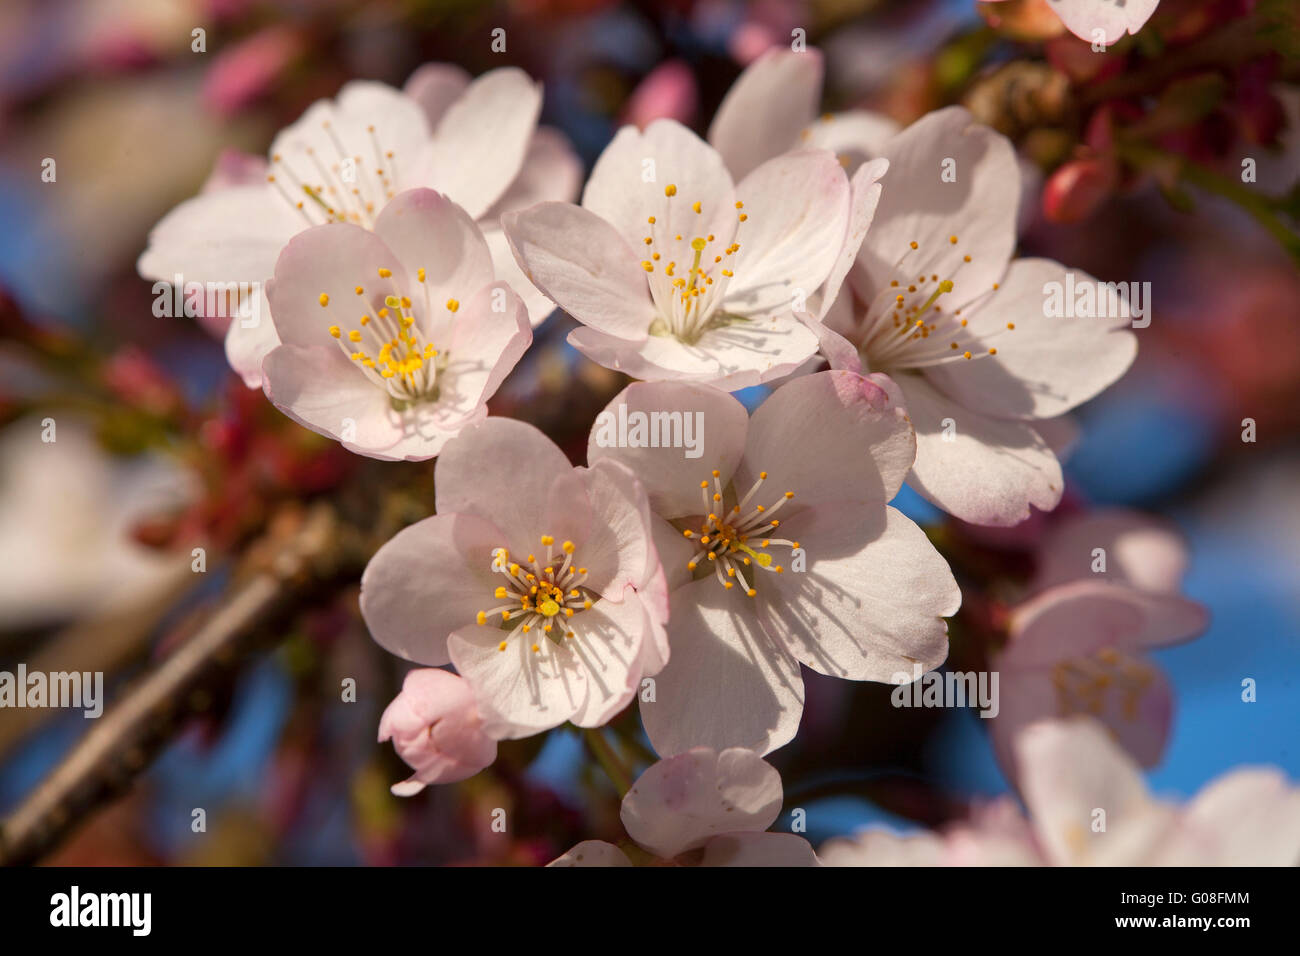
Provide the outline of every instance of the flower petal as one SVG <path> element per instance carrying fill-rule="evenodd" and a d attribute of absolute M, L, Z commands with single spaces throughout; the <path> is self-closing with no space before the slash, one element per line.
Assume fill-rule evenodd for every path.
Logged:
<path fill-rule="evenodd" d="M 762 574 L 755 586 L 763 627 L 805 665 L 821 673 L 856 680 L 903 683 L 913 680 L 913 667 L 919 664 L 923 672 L 936 668 L 948 655 L 946 618 L 956 613 L 962 599 L 950 568 L 922 531 L 910 520 L 892 508 L 875 506 L 875 512 L 857 505 L 834 503 L 807 508 L 782 525 L 808 555 L 806 572 L 788 568 L 780 574 Z"/>
<path fill-rule="evenodd" d="M 502 281 L 481 288 L 461 306 L 443 339 L 449 360 L 439 377 L 438 407 L 450 416 L 468 417 L 481 408 L 496 391 L 527 350 L 532 341 L 532 333 L 525 307 L 513 290 Z"/>
<path fill-rule="evenodd" d="M 580 866 L 603 867 L 631 867 L 632 863 L 618 847 L 603 841 L 595 840 L 587 840 L 576 845 L 560 857 L 548 864 L 549 867 L 576 867 Z"/>
<path fill-rule="evenodd" d="M 239 314 L 233 317 L 226 331 L 224 343 L 226 357 L 232 368 L 238 373 L 248 388 L 261 388 L 263 383 L 262 364 L 266 356 L 276 347 L 281 344 L 272 320 L 269 301 L 264 288 L 258 294 L 258 298 L 241 304 Z"/>
<path fill-rule="evenodd" d="M 570 204 L 549 202 L 502 216 L 502 225 L 520 267 L 531 282 L 578 321 L 602 333 L 636 343 L 643 342 L 655 314 L 644 272 L 632 250 L 609 224 L 591 212 Z"/>
<path fill-rule="evenodd" d="M 1035 430 L 1025 423 L 989 417 L 961 405 L 934 389 L 921 375 L 905 374 L 894 377 L 917 436 L 917 456 L 907 483 L 918 493 L 950 514 L 972 524 L 1010 526 L 1029 518 L 1031 505 L 1042 511 L 1051 511 L 1059 502 L 1065 485 L 1059 461 Z"/>
<path fill-rule="evenodd" d="M 499 580 L 489 569 L 493 550 L 501 544 L 502 532 L 490 522 L 474 515 L 438 514 L 408 526 L 383 545 L 369 561 L 361 579 L 360 609 L 373 639 L 388 651 L 406 659 L 433 666 L 448 664 L 447 637 L 454 631 L 474 624 L 478 612 L 492 607 Z"/>
<path fill-rule="evenodd" d="M 430 130 L 435 130 L 451 105 L 465 92 L 471 81 L 469 74 L 457 65 L 445 63 L 427 63 L 416 69 L 404 83 L 403 92 L 418 103 L 424 112 Z"/>
<path fill-rule="evenodd" d="M 308 224 L 273 188 L 264 183 L 236 186 L 199 194 L 172 209 L 150 232 L 147 249 L 137 261 L 137 271 L 145 278 L 173 281 L 178 274 L 184 282 L 262 282 L 274 273 L 277 256 L 288 241 Z"/>
<path fill-rule="evenodd" d="M 946 311 L 957 308 L 988 291 L 1001 279 L 1015 246 L 1020 174 L 1014 149 L 1006 137 L 979 123 L 962 107 L 949 107 L 929 113 L 889 141 L 883 155 L 890 161 L 889 179 L 858 261 L 867 284 L 859 290 L 868 302 L 897 275 L 913 277 L 932 273 L 955 284 L 943 303 Z M 949 169 L 955 178 L 951 182 L 943 177 Z"/>
<path fill-rule="evenodd" d="M 721 308 L 745 316 L 800 309 L 827 280 L 847 240 L 851 202 L 849 180 L 831 152 L 809 149 L 776 157 L 754 170 L 737 187 L 736 194 L 744 204 L 746 218 L 735 234 L 740 247 L 734 267 L 735 277 L 726 290 Z"/>
<path fill-rule="evenodd" d="M 709 129 L 708 140 L 722 156 L 735 179 L 739 180 L 764 162 L 789 150 L 797 144 L 800 132 L 813 121 L 820 97 L 824 70 L 822 54 L 815 50 L 797 52 L 775 48 L 763 54 L 746 68 L 732 85 L 720 104 Z"/>
<path fill-rule="evenodd" d="M 701 235 L 716 234 L 723 245 L 729 244 L 736 228 L 734 183 L 718 153 L 687 128 L 672 120 L 655 120 L 642 133 L 629 125 L 622 128 L 599 157 L 584 189 L 581 206 L 613 225 L 630 248 L 637 248 L 648 234 L 647 218 L 654 215 L 661 229 L 680 228 L 684 217 Z M 676 186 L 674 199 L 665 194 L 669 186 Z M 692 204 L 699 201 L 700 213 L 691 212 Z"/>
<path fill-rule="evenodd" d="M 966 406 L 994 416 L 1021 418 L 1052 418 L 1093 397 L 1122 376 L 1135 358 L 1137 343 L 1125 317 L 1070 318 L 1045 316 L 1051 283 L 1067 284 L 1065 266 L 1046 259 L 1019 259 L 1010 266 L 999 290 L 966 313 L 969 332 L 986 344 L 997 333 L 997 355 L 925 369 L 925 374 L 936 387 Z M 1074 271 L 1076 288 L 1095 281 L 1085 274 Z"/>
<path fill-rule="evenodd" d="M 790 833 L 743 832 L 725 834 L 707 842 L 701 865 L 707 867 L 813 867 L 821 865 L 809 842 L 803 837 Z"/>
<path fill-rule="evenodd" d="M 449 322 L 448 301 L 468 299 L 494 280 L 493 263 L 486 243 L 474 222 L 465 211 L 444 196 L 430 189 L 420 188 L 405 191 L 388 203 L 376 219 L 374 230 L 402 265 L 410 283 L 403 288 L 425 314 L 424 328 L 433 329 L 437 323 L 429 324 L 432 316 Z"/>
<path fill-rule="evenodd" d="M 591 328 L 573 329 L 567 341 L 590 359 L 608 368 L 622 371 L 631 377 L 651 381 L 673 380 L 686 381 L 732 391 L 776 380 L 792 373 L 817 351 L 817 338 L 803 322 L 788 314 L 758 319 L 742 319 L 707 332 L 696 343 L 688 345 L 669 335 L 650 335 L 640 342 L 631 342 L 603 334 Z"/>
<path fill-rule="evenodd" d="M 1140 590 L 1172 595 L 1177 593 L 1188 563 L 1187 547 L 1182 537 L 1172 525 L 1135 511 L 1123 509 L 1110 509 L 1072 517 L 1053 528 L 1039 550 L 1034 591 L 1080 579 L 1105 580 L 1134 587 Z M 1098 564 L 1098 557 L 1104 557 L 1104 570 Z"/>
<path fill-rule="evenodd" d="M 597 417 L 589 437 L 587 458 L 592 464 L 609 458 L 629 467 L 645 487 L 652 509 L 665 519 L 700 514 L 701 503 L 699 483 L 713 469 L 719 470 L 724 484 L 729 480 L 743 453 L 749 418 L 743 405 L 731 395 L 716 388 L 684 383 L 667 382 L 659 383 L 641 382 L 632 384 L 615 397 Z M 687 428 L 697 446 L 686 447 Z M 672 443 L 673 437 L 682 439 L 680 446 Z M 645 422 L 638 433 L 637 422 Z"/>
<path fill-rule="evenodd" d="M 434 132 L 433 147 L 421 182 L 439 189 L 475 218 L 485 214 L 504 193 L 519 173 L 534 133 L 543 91 L 521 69 L 506 67 L 489 71 L 472 82 L 460 98 L 447 109 Z"/>
<path fill-rule="evenodd" d="M 579 193 L 583 176 L 583 164 L 568 139 L 560 130 L 540 126 L 532 137 L 521 169 L 506 191 L 481 218 L 486 221 L 494 221 L 507 212 L 523 209 L 544 201 L 574 202 Z"/>
<path fill-rule="evenodd" d="M 665 755 L 679 754 L 697 745 L 724 748 L 736 746 L 766 753 L 788 742 L 795 735 L 803 708 L 803 681 L 797 662 L 762 630 L 752 601 L 737 589 L 725 590 L 715 580 L 706 577 L 673 591 L 670 636 L 672 658 L 656 679 L 655 700 L 641 702 L 641 718 L 655 751 Z"/>
<path fill-rule="evenodd" d="M 620 817 L 629 836 L 643 847 L 668 860 L 721 834 L 746 831 L 763 832 L 776 821 L 784 797 L 778 771 L 752 751 L 740 747 L 718 751 L 700 746 L 652 764 L 634 783 L 622 802 Z"/>
<path fill-rule="evenodd" d="M 791 380 L 766 399 L 751 418 L 744 457 L 734 477 L 738 488 L 749 488 L 762 470 L 768 473 L 765 486 L 779 493 L 795 491 L 795 505 L 834 501 L 882 504 L 895 497 L 915 457 L 915 437 L 903 411 L 892 401 L 886 391 L 867 378 L 845 371 L 826 371 Z"/>
<path fill-rule="evenodd" d="M 850 110 L 824 116 L 813 122 L 800 137 L 800 143 L 804 148 L 826 149 L 836 154 L 850 175 L 854 175 L 861 165 L 882 156 L 889 141 L 900 132 L 899 124 L 887 116 L 863 110 Z"/>

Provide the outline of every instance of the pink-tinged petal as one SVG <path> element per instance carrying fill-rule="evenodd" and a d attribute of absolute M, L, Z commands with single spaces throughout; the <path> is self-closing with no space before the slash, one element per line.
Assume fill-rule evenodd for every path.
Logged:
<path fill-rule="evenodd" d="M 736 588 L 727 591 L 711 577 L 688 584 L 671 593 L 672 613 L 670 626 L 671 660 L 656 679 L 655 700 L 640 702 L 641 718 L 656 752 L 671 756 L 701 745 L 717 748 L 744 747 L 765 754 L 793 739 L 802 713 L 804 690 L 798 663 L 760 627 L 752 600 Z"/>
<path fill-rule="evenodd" d="M 386 297 L 407 295 L 411 284 L 398 258 L 375 233 L 357 226 L 342 223 L 317 226 L 300 233 L 283 248 L 275 267 L 275 277 L 267 289 L 272 318 L 281 341 L 288 345 L 323 346 L 342 354 L 329 330 L 336 325 L 344 336 L 350 330 L 360 330 L 362 314 L 376 315 Z M 389 278 L 380 277 L 380 268 L 392 272 Z M 364 290 L 359 296 L 355 290 L 358 286 Z"/>
<path fill-rule="evenodd" d="M 564 723 L 581 709 L 589 692 L 588 671 L 572 640 L 554 641 L 540 632 L 513 635 L 490 624 L 463 628 L 449 636 L 448 646 L 452 662 L 473 688 L 488 733 L 499 739 L 516 739 L 532 735 Z"/>
<path fill-rule="evenodd" d="M 889 179 L 858 261 L 866 281 L 862 297 L 869 302 L 892 278 L 935 274 L 954 283 L 941 305 L 949 312 L 986 293 L 1001 279 L 1016 243 L 1016 211 L 1019 198 L 1019 170 L 1014 149 L 1006 137 L 979 123 L 962 107 L 949 107 L 928 114 L 890 140 L 883 155 L 890 161 Z M 955 181 L 945 181 L 945 163 L 950 159 Z"/>
<path fill-rule="evenodd" d="M 953 516 L 978 525 L 1010 526 L 1029 518 L 1031 506 L 1048 512 L 1058 505 L 1065 485 L 1059 461 L 1035 430 L 1026 423 L 989 417 L 964 407 L 935 390 L 921 375 L 906 374 L 895 377 L 908 415 L 916 430 L 917 456 L 907 483 L 918 493 Z"/>
<path fill-rule="evenodd" d="M 824 866 L 849 867 L 938 866 L 943 864 L 946 849 L 944 839 L 938 834 L 923 831 L 915 834 L 899 835 L 884 829 L 873 828 L 850 837 L 838 837 L 821 846 L 819 857 Z"/>
<path fill-rule="evenodd" d="M 483 234 L 492 258 L 494 274 L 511 287 L 524 303 L 531 327 L 536 328 L 552 314 L 557 306 L 527 278 L 515 257 L 506 234 L 496 225 L 484 229 Z"/>
<path fill-rule="evenodd" d="M 1016 773 L 1013 742 L 1024 727 L 1048 718 L 1076 715 L 1093 718 L 1105 726 L 1114 741 L 1143 767 L 1154 767 L 1164 754 L 1173 721 L 1173 691 L 1166 676 L 1144 659 L 1125 654 L 1108 659 L 1116 662 L 1105 687 L 1087 684 L 1088 676 L 1102 671 L 1101 659 L 1063 655 L 1062 667 L 1077 668 L 1073 672 L 1046 667 L 1023 668 L 996 657 L 992 666 L 1001 674 L 998 711 L 991 721 L 991 737 L 997 759 L 1010 779 Z"/>
<path fill-rule="evenodd" d="M 1171 822 L 1149 795 L 1137 765 L 1111 741 L 1100 725 L 1088 719 L 1042 722 L 1023 731 L 1015 742 L 1020 792 L 1030 812 L 1037 838 L 1050 862 L 1060 865 L 1105 862 L 1141 862 L 1123 858 L 1158 844 Z M 1098 810 L 1105 810 L 1105 830 L 1093 830 Z"/>
<path fill-rule="evenodd" d="M 547 865 L 551 867 L 629 867 L 633 865 L 624 853 L 617 847 L 604 841 L 588 840 L 580 843 Z"/>
<path fill-rule="evenodd" d="M 458 435 L 461 430 L 486 418 L 487 412 L 486 406 L 480 405 L 467 414 L 438 404 L 422 403 L 395 417 L 394 426 L 398 436 L 394 444 L 382 449 L 373 449 L 363 452 L 370 457 L 390 461 L 424 461 L 437 456 L 445 445 Z"/>
<path fill-rule="evenodd" d="M 629 126 L 620 130 L 594 165 L 582 196 L 582 206 L 614 226 L 631 248 L 640 248 L 649 232 L 648 217 L 655 216 L 660 230 L 681 230 L 683 220 L 700 235 L 716 234 L 721 245 L 729 244 L 737 226 L 733 182 L 717 152 L 684 126 L 672 120 L 657 120 L 642 133 Z M 677 188 L 672 199 L 665 194 L 669 185 Z M 694 202 L 700 202 L 700 213 L 692 212 Z"/>
<path fill-rule="evenodd" d="M 581 552 L 582 563 L 589 568 L 588 585 L 605 597 L 621 600 L 626 587 L 641 588 L 659 564 L 651 539 L 650 512 L 645 489 L 634 470 L 616 461 L 594 461 L 591 467 L 577 471 L 585 485 L 592 516 L 591 529 Z"/>
<path fill-rule="evenodd" d="M 503 535 L 492 523 L 472 515 L 438 514 L 403 529 L 378 550 L 367 566 L 361 580 L 360 609 L 372 636 L 385 649 L 408 660 L 436 667 L 450 662 L 445 642 L 452 632 L 475 623 L 478 612 L 495 606 L 494 592 L 501 578 L 489 570 L 493 550 L 500 546 Z"/>
<path fill-rule="evenodd" d="M 798 543 L 807 556 L 805 572 L 787 565 L 782 573 L 755 573 L 756 601 L 764 628 L 805 665 L 821 673 L 844 678 L 897 684 L 911 682 L 918 664 L 923 672 L 935 669 L 948 657 L 947 618 L 956 613 L 962 598 L 949 566 L 917 525 L 892 508 L 844 502 L 814 506 L 784 520 L 780 530 Z"/>
<path fill-rule="evenodd" d="M 851 289 L 845 287 L 848 274 L 855 261 L 863 241 L 873 220 L 882 190 L 879 180 L 888 171 L 888 160 L 878 159 L 864 164 L 854 173 L 850 182 L 850 215 L 846 237 L 821 293 L 817 313 L 818 318 L 825 319 L 842 290 L 846 299 L 851 298 Z"/>
<path fill-rule="evenodd" d="M 1187 548 L 1181 535 L 1171 524 L 1134 511 L 1113 508 L 1067 519 L 1051 531 L 1038 553 L 1038 567 L 1033 586 L 1035 591 L 1076 580 L 1105 580 L 1157 593 L 1177 594 L 1188 563 Z M 1104 558 L 1104 570 L 1097 562 Z"/>
<path fill-rule="evenodd" d="M 1093 397 L 1122 376 L 1136 356 L 1137 338 L 1127 327 L 1130 319 L 1119 317 L 1058 317 L 1046 315 L 1052 282 L 1066 288 L 1066 267 L 1046 259 L 1021 259 L 1012 264 L 998 290 L 963 314 L 970 324 L 966 330 L 983 345 L 996 348 L 996 354 L 926 369 L 925 376 L 940 390 L 970 408 L 998 417 L 1031 418 L 1054 418 Z M 1073 281 L 1078 288 L 1097 281 L 1076 270 Z"/>
<path fill-rule="evenodd" d="M 416 69 L 404 84 L 403 91 L 418 103 L 424 112 L 429 128 L 435 129 L 452 104 L 464 93 L 471 81 L 469 74 L 457 65 L 444 63 L 427 63 Z"/>
<path fill-rule="evenodd" d="M 255 185 L 234 186 L 201 194 L 183 202 L 168 213 L 150 232 L 147 249 L 137 261 L 137 271 L 146 278 L 174 281 L 179 274 L 182 282 L 261 282 L 273 275 L 277 256 L 288 241 L 308 225 L 301 215 L 264 181 Z"/>
<path fill-rule="evenodd" d="M 644 848 L 667 860 L 723 834 L 746 831 L 763 832 L 776 821 L 783 798 L 780 774 L 753 751 L 737 747 L 718 752 L 703 745 L 652 764 L 634 783 L 622 803 L 620 817 L 629 836 Z"/>
<path fill-rule="evenodd" d="M 456 513 L 478 514 L 501 528 L 504 538 L 498 545 L 507 547 L 518 557 L 539 550 L 541 535 L 554 536 L 557 544 L 570 539 L 580 548 L 589 533 L 590 515 L 584 483 L 560 449 L 536 427 L 513 419 L 491 418 L 467 428 L 441 453 L 436 474 L 436 511 L 441 514 Z"/>
<path fill-rule="evenodd" d="M 849 174 L 853 175 L 863 164 L 882 156 L 888 143 L 900 130 L 899 124 L 889 117 L 863 110 L 851 110 L 821 117 L 800 134 L 799 144 L 806 148 L 825 149 L 836 154 Z"/>
<path fill-rule="evenodd" d="M 814 119 L 820 98 L 824 67 L 821 52 L 814 50 L 799 52 L 773 48 L 758 58 L 741 73 L 720 104 L 708 131 L 708 140 L 722 156 L 733 177 L 738 180 L 766 161 L 796 146 L 801 132 Z"/>
<path fill-rule="evenodd" d="M 714 838 L 706 844 L 703 858 L 700 865 L 706 867 L 815 867 L 821 865 L 812 847 L 805 838 L 791 833 L 760 833 L 747 832 L 728 834 Z"/>
<path fill-rule="evenodd" d="M 457 782 L 471 777 L 495 761 L 498 743 L 484 732 L 475 701 L 466 681 L 444 670 L 420 669 L 408 673 L 399 694 L 384 711 L 379 724 L 379 742 L 392 739 L 397 753 L 415 772 L 409 779 L 390 788 L 395 795 L 408 796 L 420 792 L 426 785 Z"/>
<path fill-rule="evenodd" d="M 247 153 L 231 148 L 224 148 L 219 154 L 211 172 L 200 189 L 201 194 L 237 186 L 265 185 L 270 166 L 265 156 Z"/>
<path fill-rule="evenodd" d="M 743 454 L 749 418 L 743 405 L 729 394 L 713 387 L 671 382 L 638 382 L 621 391 L 597 417 L 588 440 L 587 460 L 593 464 L 606 458 L 628 466 L 644 485 L 654 512 L 668 519 L 702 513 L 699 483 L 717 468 L 725 485 Z M 687 428 L 696 447 L 686 447 Z M 637 422 L 645 423 L 638 433 Z"/>
<path fill-rule="evenodd" d="M 1159 861 L 1161 865 L 1270 866 L 1300 866 L 1300 790 L 1289 784 L 1285 776 L 1275 769 L 1246 768 L 1233 771 L 1208 784 L 1185 808 L 1171 843 L 1162 848 Z"/>
<path fill-rule="evenodd" d="M 1159 0 L 1128 0 L 1123 5 L 1110 0 L 1053 0 L 1051 6 L 1072 34 L 1090 43 L 1100 42 L 1108 46 L 1122 38 L 1126 32 L 1137 33 L 1157 7 Z"/>
<path fill-rule="evenodd" d="M 772 489 L 767 498 L 794 491 L 793 505 L 813 505 L 825 501 L 883 504 L 896 495 L 915 457 L 915 438 L 907 418 L 883 388 L 867 378 L 845 371 L 827 371 L 791 380 L 766 399 L 751 418 L 745 454 L 735 476 L 736 487 L 746 489 L 766 470 L 765 489 Z"/>
<path fill-rule="evenodd" d="M 630 342 L 586 328 L 573 329 L 567 341 L 589 358 L 605 367 L 623 372 L 633 378 L 651 381 L 680 381 L 712 386 L 730 391 L 770 382 L 792 373 L 817 351 L 817 337 L 800 321 L 789 314 L 757 319 L 742 319 L 707 332 L 695 343 L 688 345 L 669 335 L 650 335 L 640 342 Z"/>
<path fill-rule="evenodd" d="M 232 318 L 225 334 L 224 345 L 226 357 L 231 366 L 249 388 L 259 388 L 263 387 L 262 364 L 268 354 L 281 344 L 271 317 L 269 301 L 264 290 L 258 293 L 258 299 L 241 304 L 239 313 Z"/>
<path fill-rule="evenodd" d="M 544 201 L 572 202 L 578 197 L 583 175 L 583 165 L 566 136 L 558 130 L 541 126 L 535 132 L 529 144 L 523 166 L 506 191 L 481 218 L 485 223 L 494 222 L 507 212 L 521 210 Z"/>
<path fill-rule="evenodd" d="M 430 140 L 430 128 L 420 105 L 407 94 L 376 81 L 351 81 L 344 86 L 335 100 L 319 100 L 307 109 L 299 120 L 280 132 L 271 143 L 272 171 L 277 177 L 277 185 L 296 202 L 304 200 L 301 186 L 311 186 L 326 204 L 334 202 L 348 185 L 337 166 L 341 157 L 353 158 L 359 195 L 353 200 L 372 201 L 379 207 L 390 192 L 395 193 L 414 185 L 434 185 L 419 178 L 419 169 Z M 308 200 L 313 220 L 323 211 Z"/>
<path fill-rule="evenodd" d="M 721 308 L 739 315 L 759 315 L 800 309 L 818 291 L 835 266 L 848 237 L 851 192 L 848 178 L 831 152 L 808 150 L 779 156 L 756 168 L 735 189 L 747 217 L 735 233 L 740 247 L 734 267 L 735 277 L 726 290 Z"/>
<path fill-rule="evenodd" d="M 644 272 L 632 249 L 607 222 L 583 208 L 565 203 L 548 202 L 502 217 L 502 225 L 520 267 L 531 282 L 578 321 L 597 331 L 635 343 L 644 342 L 655 314 Z"/>
<path fill-rule="evenodd" d="M 621 600 L 603 599 L 595 602 L 591 609 L 582 611 L 569 620 L 574 637 L 563 639 L 585 670 L 587 691 L 585 698 L 568 719 L 580 727 L 596 727 L 604 725 L 632 702 L 639 688 L 641 677 L 640 667 L 645 642 L 650 639 L 652 626 L 645 605 L 630 588 Z"/>
<path fill-rule="evenodd" d="M 393 446 L 402 436 L 400 418 L 390 407 L 388 396 L 370 382 L 343 353 L 333 346 L 306 347 L 291 345 L 280 345 L 267 354 L 262 363 L 263 386 L 269 400 L 286 415 L 303 426 L 339 441 L 351 451 L 372 456 Z"/>
<path fill-rule="evenodd" d="M 1017 666 L 1040 666 L 1053 664 L 1064 654 L 1093 654 L 1106 647 L 1134 650 L 1172 645 L 1189 639 L 1204 629 L 1209 618 L 1204 606 L 1180 596 L 1148 593 L 1103 580 L 1080 580 L 1052 587 L 1014 609 L 1011 619 L 1011 640 L 1006 652 Z"/>
<path fill-rule="evenodd" d="M 476 218 L 486 213 L 506 191 L 519 173 L 535 131 L 543 91 L 520 69 L 509 67 L 493 70 L 476 79 L 447 110 L 437 127 L 429 161 L 422 171 L 427 178 L 422 182 L 440 190 Z"/>
<path fill-rule="evenodd" d="M 681 531 L 657 514 L 652 516 L 652 537 L 664 571 L 666 585 L 671 592 L 690 582 L 693 576 L 688 566 L 698 548 L 696 544 L 685 538 Z"/>
<path fill-rule="evenodd" d="M 430 189 L 419 188 L 404 191 L 386 205 L 375 221 L 374 231 L 402 265 L 410 282 L 404 290 L 425 314 L 422 327 L 430 330 L 451 319 L 447 304 L 452 298 L 462 303 L 494 280 L 493 262 L 486 243 L 474 222 L 465 211 L 442 195 Z"/>
<path fill-rule="evenodd" d="M 637 592 L 637 599 L 645 610 L 647 629 L 639 665 L 641 677 L 650 677 L 658 674 L 671 658 L 667 627 L 670 609 L 668 577 L 661 564 L 649 577 L 646 582 Z M 659 536 L 654 530 L 666 523 L 652 514 L 652 540 L 658 548 Z M 677 554 L 671 548 L 669 554 Z M 628 594 L 624 600 L 631 599 Z"/>
<path fill-rule="evenodd" d="M 1033 428 L 1047 444 L 1060 461 L 1067 461 L 1081 437 L 1081 428 L 1075 416 L 1066 414 L 1054 418 L 1034 420 Z"/>
<path fill-rule="evenodd" d="M 505 283 L 498 282 L 483 287 L 462 304 L 438 345 L 447 351 L 447 364 L 439 374 L 438 406 L 450 416 L 470 416 L 491 397 L 527 350 L 532 341 L 532 333 L 526 309 L 517 295 Z"/>
<path fill-rule="evenodd" d="M 817 338 L 820 354 L 826 358 L 830 369 L 847 371 L 857 374 L 863 373 L 863 365 L 858 349 L 841 334 L 807 313 L 796 315 Z"/>

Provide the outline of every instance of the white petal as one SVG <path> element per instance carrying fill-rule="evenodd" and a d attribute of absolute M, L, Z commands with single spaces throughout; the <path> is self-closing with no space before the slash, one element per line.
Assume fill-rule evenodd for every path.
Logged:
<path fill-rule="evenodd" d="M 577 844 L 567 852 L 550 863 L 547 867 L 578 867 L 582 866 L 601 867 L 631 867 L 632 863 L 618 847 L 603 841 L 589 840 Z"/>
<path fill-rule="evenodd" d="M 1024 423 L 991 417 L 972 411 L 935 390 L 921 375 L 905 374 L 894 377 L 902 392 L 903 402 L 917 434 L 917 457 L 907 483 L 925 498 L 956 517 L 973 524 L 1007 526 L 1029 518 L 1030 506 L 1050 512 L 1059 502 L 1065 485 L 1060 465 L 1052 451 L 1032 427 Z"/>
<path fill-rule="evenodd" d="M 641 702 L 641 718 L 656 752 L 665 755 L 679 754 L 697 745 L 724 748 L 736 746 L 766 753 L 793 739 L 803 710 L 803 682 L 797 662 L 761 628 L 752 601 L 737 588 L 727 591 L 712 577 L 693 582 L 673 592 L 670 630 L 671 660 L 656 679 L 655 700 Z"/>
<path fill-rule="evenodd" d="M 708 140 L 723 157 L 733 177 L 739 180 L 765 161 L 789 150 L 797 144 L 799 134 L 814 118 L 820 97 L 824 68 L 821 53 L 815 50 L 799 52 L 774 49 L 762 55 L 745 69 L 724 97 L 710 126 Z"/>
<path fill-rule="evenodd" d="M 417 102 L 423 110 L 430 130 L 435 129 L 449 108 L 464 92 L 471 82 L 469 74 L 457 65 L 444 63 L 427 63 L 416 69 L 404 84 L 403 91 Z"/>
<path fill-rule="evenodd" d="M 248 302 L 232 320 L 227 328 L 224 342 L 225 354 L 230 365 L 241 377 L 248 388 L 261 388 L 263 383 L 262 364 L 266 356 L 277 346 L 281 344 L 270 315 L 270 305 L 264 290 L 258 292 L 258 299 Z"/>

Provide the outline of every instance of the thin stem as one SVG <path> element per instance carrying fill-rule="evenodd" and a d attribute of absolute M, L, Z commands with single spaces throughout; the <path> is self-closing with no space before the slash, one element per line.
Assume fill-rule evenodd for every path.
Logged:
<path fill-rule="evenodd" d="M 584 739 L 587 745 L 599 762 L 621 797 L 625 796 L 632 786 L 632 774 L 615 752 L 599 729 L 589 728 L 584 731 Z"/>

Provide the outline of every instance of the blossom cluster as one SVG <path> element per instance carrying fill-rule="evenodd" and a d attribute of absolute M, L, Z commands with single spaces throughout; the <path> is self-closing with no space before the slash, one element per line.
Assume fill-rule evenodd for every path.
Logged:
<path fill-rule="evenodd" d="M 1059 316 L 1044 307 L 1045 290 L 1096 282 L 1066 263 L 1016 256 L 1021 170 L 1012 141 L 954 105 L 904 127 L 863 110 L 818 115 L 823 65 L 817 50 L 773 49 L 752 62 L 725 97 L 704 138 L 670 118 L 620 129 L 587 174 L 561 133 L 538 125 L 543 90 L 517 68 L 496 69 L 475 79 L 440 63 L 420 68 L 401 89 L 355 81 L 278 133 L 266 158 L 226 154 L 204 189 L 158 223 L 137 266 L 143 277 L 257 286 L 223 333 L 231 369 L 292 420 L 361 456 L 404 463 L 435 460 L 432 511 L 378 548 L 361 579 L 360 612 L 375 641 L 414 668 L 378 727 L 414 772 L 395 794 L 469 778 L 493 763 L 500 743 L 562 727 L 603 728 L 634 704 L 656 761 L 626 790 L 621 815 L 628 843 L 580 842 L 556 865 L 1162 862 L 1294 862 L 1298 792 L 1273 774 L 1240 771 L 1180 810 L 1147 796 L 1137 767 L 1157 762 L 1168 741 L 1173 695 L 1146 650 L 1193 638 L 1205 627 L 1204 610 L 1178 593 L 1186 554 L 1176 532 L 1132 512 L 1099 512 L 1059 522 L 1040 543 L 1037 576 L 1013 601 L 1003 643 L 990 663 L 1005 693 L 989 729 L 997 756 L 1029 808 L 999 803 L 955 830 L 904 839 L 877 834 L 831 844 L 819 854 L 801 836 L 768 832 L 782 808 L 781 778 L 763 758 L 796 738 L 804 711 L 804 673 L 900 686 L 944 665 L 963 588 L 933 536 L 891 504 L 904 486 L 965 525 L 1008 529 L 1061 503 L 1074 409 L 1115 383 L 1134 362 L 1138 339 L 1127 310 Z M 582 465 L 532 423 L 487 414 L 492 400 L 556 307 L 576 322 L 567 341 L 583 358 L 632 379 L 594 419 Z M 1101 9 L 1104 44 L 1142 26 L 1156 4 L 1059 3 L 1061 18 L 1082 36 L 1089 7 Z M 1093 807 L 1113 807 L 1106 837 L 1088 829 Z"/>

